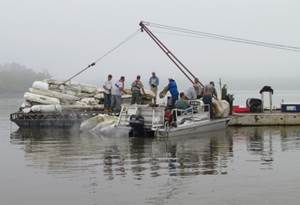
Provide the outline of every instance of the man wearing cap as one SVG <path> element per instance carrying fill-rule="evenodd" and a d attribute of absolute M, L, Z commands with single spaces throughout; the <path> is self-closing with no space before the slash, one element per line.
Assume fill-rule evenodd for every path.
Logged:
<path fill-rule="evenodd" d="M 105 111 L 109 111 L 111 108 L 111 95 L 112 83 L 111 79 L 112 81 L 112 76 L 110 73 L 107 78 L 107 82 L 106 80 L 104 84 L 103 83 L 104 93 L 104 109 Z"/>
<path fill-rule="evenodd" d="M 127 94 L 125 90 L 124 89 L 125 76 L 121 76 L 119 80 L 120 81 L 118 81 L 112 85 L 112 89 L 111 91 L 112 97 L 111 106 L 114 112 L 119 112 L 121 111 L 122 97 L 121 99 L 122 93 Z"/>
<path fill-rule="evenodd" d="M 152 75 L 149 80 L 149 83 L 151 91 L 153 92 L 155 96 L 153 100 L 154 102 L 152 103 L 156 104 L 157 90 L 158 92 L 159 78 L 156 76 L 155 72 L 152 72 Z"/>
<path fill-rule="evenodd" d="M 141 78 L 139 74 L 136 79 L 132 84 L 131 87 L 132 95 L 131 104 L 141 104 L 142 102 L 142 93 L 145 94 L 144 87 L 140 79 Z"/>

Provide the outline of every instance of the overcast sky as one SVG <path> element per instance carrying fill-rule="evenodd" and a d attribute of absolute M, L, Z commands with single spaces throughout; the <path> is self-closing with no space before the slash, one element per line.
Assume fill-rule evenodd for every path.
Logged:
<path fill-rule="evenodd" d="M 64 79 L 69 77 L 105 53 L 138 28 L 139 21 L 143 20 L 168 25 L 262 41 L 284 44 L 295 46 L 300 46 L 300 29 L 299 25 L 300 13 L 300 0 L 167 0 L 0 0 L 0 64 L 16 62 L 38 70 L 47 69 L 55 78 Z M 300 73 L 300 53 L 253 46 L 203 38 L 196 39 L 169 35 L 162 33 L 156 33 L 159 37 L 204 83 L 210 80 L 217 80 L 220 76 L 224 79 L 241 78 L 254 78 L 258 76 L 264 79 L 281 78 L 283 83 L 288 83 L 285 79 L 298 77 Z M 97 64 L 98 65 L 85 73 L 75 80 L 91 82 L 101 81 L 109 72 L 116 76 L 124 75 L 129 79 L 133 79 L 137 74 L 141 74 L 143 79 L 147 79 L 151 71 L 155 71 L 163 78 L 170 76 L 177 78 L 180 82 L 186 79 L 181 74 L 145 33 L 140 33 L 133 39 Z"/>

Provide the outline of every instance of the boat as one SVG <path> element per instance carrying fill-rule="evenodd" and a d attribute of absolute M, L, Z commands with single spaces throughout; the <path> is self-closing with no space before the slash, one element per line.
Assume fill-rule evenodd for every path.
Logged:
<path fill-rule="evenodd" d="M 202 101 L 198 100 L 193 100 L 189 102 L 191 106 L 187 109 L 184 110 L 180 109 L 169 109 L 168 107 L 160 105 L 161 106 L 154 107 L 147 105 L 123 105 L 115 127 L 121 130 L 126 130 L 129 136 L 134 137 L 142 137 L 147 136 L 151 137 L 166 136 L 183 136 L 189 134 L 193 134 L 197 133 L 214 131 L 224 129 L 226 128 L 230 119 L 229 117 L 225 117 L 214 119 L 210 119 L 209 105 L 204 105 Z"/>

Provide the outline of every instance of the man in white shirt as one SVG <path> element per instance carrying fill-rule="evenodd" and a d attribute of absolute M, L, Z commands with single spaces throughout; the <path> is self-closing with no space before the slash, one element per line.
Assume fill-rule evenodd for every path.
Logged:
<path fill-rule="evenodd" d="M 112 95 L 112 101 L 111 105 L 114 112 L 116 112 L 116 113 L 121 111 L 122 97 L 121 99 L 122 93 L 127 94 L 125 90 L 124 89 L 125 76 L 121 76 L 120 80 L 113 84 L 112 87 L 111 93 Z"/>
<path fill-rule="evenodd" d="M 195 85 L 194 85 L 190 87 L 185 91 L 185 95 L 188 99 L 189 100 L 193 100 L 197 99 L 197 95 Z"/>
<path fill-rule="evenodd" d="M 103 83 L 104 93 L 104 107 L 105 111 L 107 111 L 111 109 L 111 98 L 112 82 L 112 76 L 110 73 L 107 78 L 107 82 L 106 80 L 104 84 Z"/>
<path fill-rule="evenodd" d="M 159 79 L 156 75 L 155 72 L 152 72 L 152 75 L 149 80 L 149 83 L 151 90 L 154 94 L 155 95 L 153 99 L 153 103 L 156 104 L 157 93 L 159 84 Z"/>

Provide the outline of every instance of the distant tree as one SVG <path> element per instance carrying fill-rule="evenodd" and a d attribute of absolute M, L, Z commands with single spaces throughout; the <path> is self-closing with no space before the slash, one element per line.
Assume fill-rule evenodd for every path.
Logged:
<path fill-rule="evenodd" d="M 32 85 L 33 81 L 46 79 L 51 77 L 48 71 L 39 72 L 35 72 L 35 71 L 22 65 L 15 63 L 12 63 L 8 64 L 0 65 L 0 93 L 15 92 L 23 92 L 27 90 Z"/>

